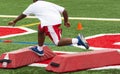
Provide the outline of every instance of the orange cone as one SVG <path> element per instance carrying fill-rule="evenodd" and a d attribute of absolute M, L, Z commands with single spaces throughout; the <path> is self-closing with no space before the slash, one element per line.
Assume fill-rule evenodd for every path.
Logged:
<path fill-rule="evenodd" d="M 79 22 L 77 26 L 77 30 L 82 30 L 83 28 L 81 23 Z"/>

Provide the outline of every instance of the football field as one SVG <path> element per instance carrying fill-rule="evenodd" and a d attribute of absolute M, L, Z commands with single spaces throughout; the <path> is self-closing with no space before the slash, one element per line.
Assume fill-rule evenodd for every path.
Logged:
<path fill-rule="evenodd" d="M 62 37 L 68 37 L 72 38 L 77 36 L 79 33 L 83 34 L 86 38 L 87 39 L 92 37 L 93 36 L 104 34 L 120 35 L 120 4 L 120 0 L 46 0 L 57 4 L 62 6 L 65 7 L 68 12 L 69 16 L 70 24 L 71 22 L 71 26 L 70 28 L 66 28 L 62 23 L 61 29 L 62 27 Z M 24 27 L 25 31 L 27 29 L 28 32 L 26 33 L 10 35 L 7 34 L 9 34 L 9 30 L 7 33 L 3 28 L 4 27 L 8 27 L 8 22 L 14 19 L 17 15 L 21 14 L 28 5 L 32 3 L 32 0 L 1 0 L 0 3 L 0 54 L 11 51 L 26 47 L 34 45 L 36 45 L 37 41 L 37 25 L 39 24 L 39 20 L 34 17 L 34 16 L 26 18 L 22 20 L 16 24 L 16 27 Z M 48 72 L 46 71 L 44 67 L 36 67 L 26 66 L 24 67 L 23 67 L 15 69 L 0 69 L 0 74 L 54 74 L 56 73 Z M 53 51 L 57 51 L 76 52 L 83 52 L 88 51 L 90 50 L 85 50 L 84 48 L 80 48 L 71 46 L 66 46 L 60 47 L 54 46 L 51 40 L 47 37 L 46 36 L 45 44 L 49 46 Z M 99 70 L 88 70 L 73 72 L 64 74 L 119 74 L 120 72 L 120 68 L 116 69 L 112 68 L 114 69 L 110 69 L 104 70 L 105 69 Z M 118 49 L 119 51 L 120 47 L 120 42 L 117 42 L 115 43 L 117 46 L 113 48 L 110 44 L 110 46 L 102 47 L 102 49 L 107 48 Z M 77 26 L 79 22 L 80 22 L 82 26 L 82 30 L 77 30 Z M 90 48 L 91 50 L 94 49 L 99 48 L 97 47 L 91 46 Z M 12 43 L 10 43 L 5 40 L 9 40 L 14 42 Z M 107 40 L 103 41 L 107 46 Z M 96 44 L 103 45 L 101 44 L 100 44 L 96 42 Z M 7 35 L 9 36 L 5 36 L 3 35 Z M 110 40 L 112 38 L 111 36 Z M 101 46 L 98 47 L 101 48 Z"/>

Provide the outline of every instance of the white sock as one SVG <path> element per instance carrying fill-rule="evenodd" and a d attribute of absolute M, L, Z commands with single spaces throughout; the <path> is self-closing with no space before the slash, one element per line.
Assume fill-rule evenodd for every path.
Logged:
<path fill-rule="evenodd" d="M 43 46 L 37 46 L 38 50 L 41 51 L 43 50 Z"/>
<path fill-rule="evenodd" d="M 72 44 L 77 44 L 78 43 L 78 39 L 76 38 L 72 38 Z"/>

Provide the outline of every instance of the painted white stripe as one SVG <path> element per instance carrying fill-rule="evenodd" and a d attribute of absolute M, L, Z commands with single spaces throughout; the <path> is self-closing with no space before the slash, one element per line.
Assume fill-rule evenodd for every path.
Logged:
<path fill-rule="evenodd" d="M 120 69 L 120 65 L 115 65 L 117 66 L 110 66 L 102 67 L 90 69 L 87 70 L 102 70 L 105 69 L 103 70 L 107 69 L 105 70 L 110 69 Z M 49 65 L 45 64 L 33 63 L 35 64 L 31 64 L 28 66 L 32 66 L 35 67 L 33 66 L 38 67 L 47 67 Z"/>
<path fill-rule="evenodd" d="M 29 66 L 40 67 L 47 67 L 49 65 L 47 64 L 42 64 L 38 63 L 34 63 L 27 66 Z"/>
<path fill-rule="evenodd" d="M 116 42 L 116 43 L 113 44 L 115 45 L 120 45 L 120 42 Z"/>
<path fill-rule="evenodd" d="M 72 54 L 81 53 L 79 52 L 73 52 L 61 51 L 52 51 L 56 53 L 61 53 Z"/>
<path fill-rule="evenodd" d="M 116 34 L 120 35 L 120 33 L 109 33 L 105 34 L 99 34 L 86 37 L 84 38 L 86 39 L 95 38 L 100 36 L 109 35 L 118 35 Z"/>
<path fill-rule="evenodd" d="M 120 19 L 114 18 L 96 18 L 84 17 L 69 17 L 69 19 L 74 20 L 86 20 L 99 21 L 120 21 Z"/>
<path fill-rule="evenodd" d="M 105 69 L 103 70 L 107 69 L 105 70 L 110 69 L 120 69 L 120 65 L 115 65 L 117 66 L 108 66 L 96 68 L 90 69 L 87 70 L 102 70 Z M 33 66 L 38 67 L 47 67 L 49 65 L 47 64 L 33 63 L 35 64 L 31 64 L 27 66 L 32 66 L 35 67 Z"/>
<path fill-rule="evenodd" d="M 0 38 L 6 38 L 15 36 L 28 34 L 38 32 L 36 31 L 28 28 L 22 27 L 12 27 L 13 28 L 20 28 L 27 31 L 28 32 L 17 34 L 13 34 L 5 36 L 0 36 Z M 4 27 L 7 28 L 5 27 L 12 28 L 10 27 L 12 26 L 0 26 L 0 27 Z"/>
<path fill-rule="evenodd" d="M 107 69 L 105 70 L 110 69 L 120 69 L 120 65 L 115 65 L 117 66 L 107 66 L 98 68 L 88 69 L 91 70 L 100 70 Z"/>
<path fill-rule="evenodd" d="M 14 18 L 18 17 L 18 15 L 0 15 L 1 18 Z M 27 16 L 29 17 L 25 17 L 28 18 L 37 18 L 34 16 Z"/>
<path fill-rule="evenodd" d="M 69 17 L 70 20 L 86 20 L 99 21 L 120 21 L 120 19 L 116 18 L 96 18 L 84 17 Z M 16 18 L 18 16 L 16 15 L 0 15 L 1 18 Z M 34 16 L 27 16 L 29 17 L 25 17 L 28 18 L 37 18 Z M 63 20 L 63 17 L 62 18 Z"/>

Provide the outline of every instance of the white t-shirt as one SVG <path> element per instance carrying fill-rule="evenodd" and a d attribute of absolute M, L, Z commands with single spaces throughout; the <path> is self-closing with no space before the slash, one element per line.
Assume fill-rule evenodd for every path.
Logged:
<path fill-rule="evenodd" d="M 63 13 L 64 9 L 65 8 L 52 3 L 44 1 L 38 1 L 32 4 L 25 10 L 24 10 L 23 14 L 28 15 L 33 14 L 40 20 L 42 28 L 44 26 L 48 26 L 52 25 L 61 24 L 62 23 L 61 14 Z"/>

